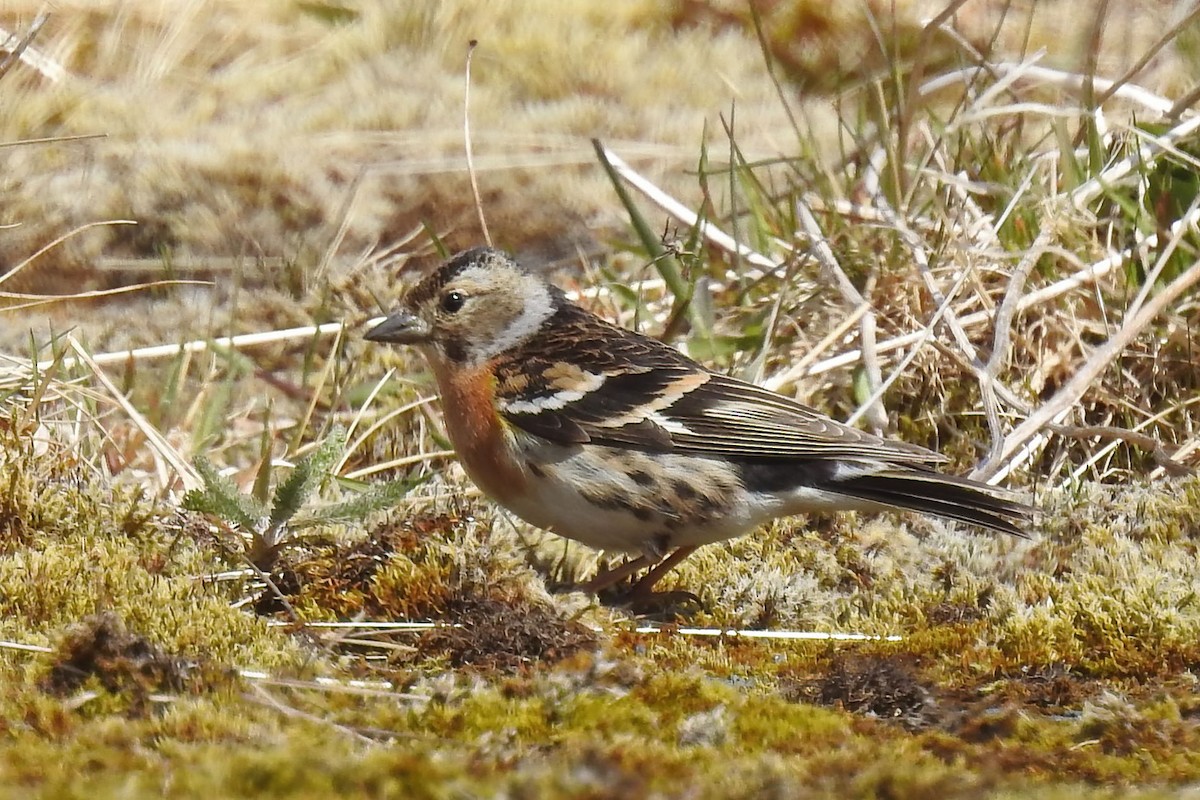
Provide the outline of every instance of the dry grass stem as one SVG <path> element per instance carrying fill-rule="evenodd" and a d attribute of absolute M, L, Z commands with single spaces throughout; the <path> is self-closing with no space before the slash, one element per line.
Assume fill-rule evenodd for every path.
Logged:
<path fill-rule="evenodd" d="M 272 343 L 310 339 L 314 337 L 340 334 L 345 327 L 341 321 L 323 324 L 190 341 L 177 344 L 166 344 L 98 354 L 90 358 L 91 362 L 100 365 L 120 364 L 130 361 L 147 360 L 176 357 L 184 353 L 190 354 L 207 352 L 215 348 L 243 349 Z M 72 367 L 81 362 L 68 356 L 63 362 L 65 367 Z M 38 369 L 43 370 L 54 364 L 52 360 L 38 362 Z"/>
<path fill-rule="evenodd" d="M 1044 53 L 1039 53 L 1022 63 L 1005 62 L 993 63 L 946 72 L 921 84 L 920 95 L 926 96 L 958 83 L 970 85 L 995 77 L 996 81 L 983 93 L 988 96 L 995 96 L 1023 79 L 1080 91 L 1090 77 L 1082 74 L 1035 65 Z M 1134 84 L 1125 83 L 1120 85 L 1115 81 L 1093 76 L 1094 88 L 1102 93 L 1115 88 L 1115 97 L 1137 103 L 1154 112 L 1165 115 L 1173 109 L 1173 102 L 1168 99 Z"/>
<path fill-rule="evenodd" d="M 468 44 L 464 72 L 463 117 L 463 137 L 466 162 L 469 179 L 482 235 L 487 245 L 492 247 L 493 241 L 486 220 L 474 163 L 474 155 L 471 136 L 470 111 L 471 65 L 477 44 L 476 40 L 471 40 Z"/>
<path fill-rule="evenodd" d="M 359 479 L 390 470 L 400 469 L 422 463 L 450 458 L 454 456 L 454 450 L 438 450 L 390 460 L 379 462 L 363 468 L 346 473 L 345 477 L 352 479 Z"/>
<path fill-rule="evenodd" d="M 1165 154 L 1180 156 L 1194 164 L 1194 159 L 1179 149 L 1178 145 L 1200 129 L 1200 115 L 1194 115 L 1185 119 L 1160 136 L 1154 136 L 1145 131 L 1135 131 L 1136 135 L 1147 144 L 1138 148 L 1134 155 L 1119 161 L 1074 189 L 1070 194 L 1070 198 L 1076 209 L 1082 209 L 1106 191 L 1131 175 L 1139 180 L 1147 165 L 1155 162 L 1157 158 Z"/>
<path fill-rule="evenodd" d="M 356 438 L 352 440 L 345 453 L 333 470 L 335 474 L 339 474 L 346 463 L 353 454 L 376 434 L 391 424 L 400 417 L 414 410 L 428 405 L 438 398 L 435 396 L 427 396 L 390 410 L 374 422 Z M 371 407 L 371 401 L 375 396 L 382 384 L 380 381 L 372 390 L 371 394 L 355 415 L 353 422 L 347 433 L 347 437 L 353 437 L 357 426 L 366 410 Z"/>
<path fill-rule="evenodd" d="M 871 310 L 870 303 L 864 302 L 838 320 L 837 324 L 814 345 L 807 348 L 802 356 L 781 373 L 763 379 L 760 383 L 774 391 L 780 391 L 810 373 L 810 367 L 828 350 L 843 339 L 849 330 L 859 324 L 860 319 Z"/>
<path fill-rule="evenodd" d="M 798 199 L 795 205 L 797 221 L 803 234 L 808 241 L 810 250 L 825 273 L 838 288 L 844 300 L 855 308 L 867 305 L 869 310 L 863 313 L 859 322 L 862 362 L 872 399 L 863 405 L 869 423 L 876 432 L 886 430 L 888 422 L 886 410 L 883 406 L 879 389 L 882 382 L 882 375 L 877 351 L 875 315 L 873 309 L 842 270 L 810 209 Z"/>
<path fill-rule="evenodd" d="M 1053 229 L 1049 226 L 1043 226 L 1033 244 L 1023 256 L 1010 276 L 1004 296 L 994 315 L 992 352 L 979 375 L 991 439 L 991 446 L 986 461 L 999 458 L 1003 448 L 1004 432 L 1001 424 L 996 396 L 999 388 L 1008 389 L 998 382 L 998 374 L 1011 354 L 1012 322 L 1017 312 L 1025 285 L 1031 271 L 1053 240 Z M 1019 408 L 1027 410 L 1024 403 L 1020 403 Z"/>
<path fill-rule="evenodd" d="M 183 456 L 133 405 L 104 372 L 102 368 L 72 336 L 68 335 L 67 340 L 68 346 L 75 354 L 77 362 L 88 368 L 93 376 L 106 390 L 110 399 L 118 405 L 143 435 L 155 455 L 160 485 L 166 489 L 175 483 L 167 476 L 166 467 L 170 467 L 180 482 L 184 491 L 199 488 L 202 484 L 200 477 Z"/>
<path fill-rule="evenodd" d="M 83 224 L 78 226 L 59 236 L 37 249 L 33 254 L 19 262 L 8 271 L 0 275 L 0 285 L 14 278 L 41 257 L 72 238 L 92 229 L 105 226 L 136 225 L 136 220 L 117 219 Z"/>
<path fill-rule="evenodd" d="M 102 290 L 95 290 L 59 295 L 51 295 L 4 292 L 0 291 L 0 300 L 26 300 L 30 302 L 6 304 L 0 308 L 0 313 L 21 311 L 66 302 L 104 298 L 150 290 L 178 286 L 211 286 L 211 282 L 188 280 L 161 280 Z"/>
<path fill-rule="evenodd" d="M 285 703 L 282 699 L 267 691 L 265 687 L 258 682 L 253 682 L 250 687 L 251 692 L 246 698 L 277 711 L 287 717 L 302 720 L 318 726 L 336 731 L 361 743 L 368 744 L 376 744 L 380 738 L 370 736 L 346 726 L 331 722 L 327 717 L 302 711 L 294 706 Z"/>
<path fill-rule="evenodd" d="M 939 305 L 927 324 L 919 331 L 922 335 L 920 339 L 914 343 L 903 358 L 896 364 L 888 378 L 882 382 L 874 390 L 844 422 L 852 425 L 865 414 L 868 409 L 879 403 L 882 396 L 895 382 L 905 375 L 908 367 L 921 353 L 923 347 L 934 340 L 938 326 L 947 316 L 962 287 L 966 282 L 970 273 L 966 270 L 962 270 L 945 296 L 938 295 Z"/>
<path fill-rule="evenodd" d="M 1006 437 L 999 457 L 983 462 L 975 473 L 977 477 L 989 478 L 998 474 L 1002 468 L 1008 473 L 1032 456 L 1036 450 L 1030 448 L 1035 439 L 1044 442 L 1044 430 L 1053 424 L 1060 423 L 1097 378 L 1138 334 L 1194 284 L 1200 281 L 1200 261 L 1197 261 L 1165 287 L 1136 314 L 1126 321 L 1112 337 L 1097 349 L 1063 386 L 1047 402 L 1037 409 Z"/>
<path fill-rule="evenodd" d="M 1058 435 L 1084 440 L 1098 439 L 1109 443 L 1080 465 L 1071 473 L 1071 481 L 1081 480 L 1091 468 L 1121 443 L 1132 444 L 1150 453 L 1154 460 L 1165 473 L 1173 477 L 1179 477 L 1192 474 L 1195 470 L 1180 461 L 1176 454 L 1171 452 L 1158 440 L 1151 436 L 1132 430 L 1108 426 L 1048 425 L 1048 429 Z M 1158 420 L 1162 415 L 1152 416 L 1140 423 L 1139 427 L 1149 426 Z"/>
<path fill-rule="evenodd" d="M 778 262 L 739 242 L 708 220 L 701 221 L 698 215 L 684 204 L 678 201 L 633 169 L 630 165 L 604 145 L 600 144 L 605 157 L 622 178 L 681 224 L 689 228 L 697 227 L 702 237 L 712 245 L 723 251 L 742 258 L 758 269 L 748 271 L 742 275 L 729 275 L 730 280 L 744 279 L 755 280 L 778 270 Z"/>

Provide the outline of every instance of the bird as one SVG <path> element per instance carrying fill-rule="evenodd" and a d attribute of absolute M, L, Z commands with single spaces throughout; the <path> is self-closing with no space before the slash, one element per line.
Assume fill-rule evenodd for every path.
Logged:
<path fill-rule="evenodd" d="M 367 341 L 414 346 L 424 356 L 439 390 L 446 432 L 466 473 L 485 495 L 532 525 L 599 550 L 626 552 L 628 560 L 599 574 L 579 588 L 596 595 L 629 580 L 628 601 L 648 600 L 660 578 L 700 546 L 745 535 L 774 519 L 810 512 L 908 510 L 1022 537 L 1035 509 L 986 484 L 936 471 L 947 458 L 922 446 L 886 439 L 839 422 L 791 398 L 706 367 L 663 342 L 612 323 L 570 301 L 563 291 L 498 249 L 479 247 L 455 254 L 413 286 L 395 310 L 364 334 Z"/>

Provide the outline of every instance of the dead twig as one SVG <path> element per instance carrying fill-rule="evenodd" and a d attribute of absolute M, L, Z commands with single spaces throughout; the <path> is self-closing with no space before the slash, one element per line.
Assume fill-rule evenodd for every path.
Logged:
<path fill-rule="evenodd" d="M 1097 438 L 1108 441 L 1120 441 L 1137 447 L 1150 453 L 1154 460 L 1167 474 L 1178 477 L 1192 474 L 1197 470 L 1175 459 L 1180 450 L 1168 451 L 1162 442 L 1149 435 L 1114 426 L 1083 426 L 1051 424 L 1046 428 L 1056 434 L 1082 440 Z"/>
<path fill-rule="evenodd" d="M 987 479 L 1010 472 L 1034 453 L 1038 445 L 1034 438 L 1044 441 L 1044 431 L 1049 424 L 1061 422 L 1096 379 L 1129 344 L 1140 333 L 1162 312 L 1192 286 L 1200 282 L 1200 261 L 1196 261 L 1143 307 L 1085 362 L 1051 399 L 1033 413 L 1007 436 L 998 457 L 989 459 L 976 470 L 975 477 Z M 1016 458 L 1019 450 L 1022 457 Z"/>
<path fill-rule="evenodd" d="M 887 429 L 887 415 L 878 392 L 882 379 L 876 346 L 876 323 L 873 309 L 841 268 L 816 220 L 811 211 L 802 200 L 798 199 L 795 203 L 797 220 L 802 231 L 809 241 L 810 249 L 825 272 L 837 286 L 843 298 L 855 308 L 867 307 L 859 322 L 862 362 L 872 394 L 873 399 L 864 405 L 863 413 L 877 433 Z"/>

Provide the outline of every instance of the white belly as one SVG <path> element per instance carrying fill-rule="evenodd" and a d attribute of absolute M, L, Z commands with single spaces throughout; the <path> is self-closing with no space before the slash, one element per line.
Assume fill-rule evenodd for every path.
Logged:
<path fill-rule="evenodd" d="M 779 503 L 753 502 L 744 490 L 736 471 L 719 460 L 671 454 L 648 454 L 630 450 L 593 446 L 566 447 L 518 438 L 519 445 L 526 446 L 525 456 L 534 463 L 526 493 L 505 499 L 505 506 L 529 523 L 598 549 L 632 552 L 662 552 L 684 545 L 699 545 L 740 536 L 779 513 Z"/>
<path fill-rule="evenodd" d="M 598 549 L 662 555 L 676 547 L 707 544 L 740 536 L 775 518 L 808 512 L 881 509 L 880 505 L 801 483 L 777 492 L 747 493 L 739 469 L 720 459 L 669 453 L 652 453 L 594 445 L 560 446 L 515 430 L 508 444 L 517 450 L 515 461 L 524 464 L 524 491 L 503 493 L 497 500 L 528 523 Z"/>

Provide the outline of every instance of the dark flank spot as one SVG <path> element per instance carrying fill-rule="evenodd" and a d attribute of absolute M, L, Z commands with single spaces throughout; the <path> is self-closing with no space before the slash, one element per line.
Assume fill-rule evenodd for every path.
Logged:
<path fill-rule="evenodd" d="M 628 473 L 631 480 L 638 485 L 645 488 L 654 488 L 656 485 L 656 480 L 651 474 L 642 470 L 634 470 Z"/>
<path fill-rule="evenodd" d="M 686 493 L 680 490 L 680 486 L 676 484 L 675 488 L 681 503 L 686 511 L 692 516 L 698 516 L 709 517 L 722 511 L 727 507 L 729 498 L 734 494 L 733 487 L 718 485 L 710 487 L 708 491 L 702 492 L 692 487 Z"/>
<path fill-rule="evenodd" d="M 650 550 L 661 557 L 666 556 L 672 549 L 672 544 L 673 537 L 670 531 L 665 530 L 654 534 L 651 538 Z"/>
<path fill-rule="evenodd" d="M 633 506 L 630 510 L 634 517 L 640 521 L 648 521 L 653 517 L 653 512 L 649 509 L 643 506 Z"/>
<path fill-rule="evenodd" d="M 531 474 L 540 479 L 544 479 L 546 476 L 545 470 L 534 462 L 530 461 L 526 463 Z"/>
<path fill-rule="evenodd" d="M 672 489 L 681 501 L 687 502 L 695 499 L 697 495 L 697 491 L 689 482 L 678 480 L 672 483 Z"/>
<path fill-rule="evenodd" d="M 624 497 L 618 494 L 582 493 L 583 498 L 589 503 L 599 508 L 609 510 L 622 510 L 627 507 L 627 503 Z"/>
<path fill-rule="evenodd" d="M 726 507 L 726 503 L 719 496 L 713 495 L 701 495 L 696 503 L 696 507 L 702 514 L 709 515 L 720 511 Z"/>

